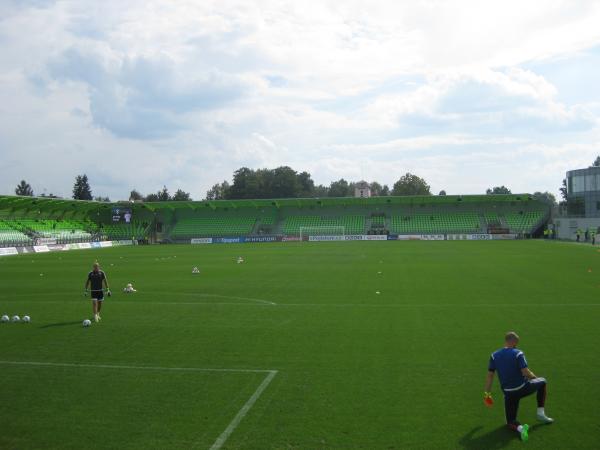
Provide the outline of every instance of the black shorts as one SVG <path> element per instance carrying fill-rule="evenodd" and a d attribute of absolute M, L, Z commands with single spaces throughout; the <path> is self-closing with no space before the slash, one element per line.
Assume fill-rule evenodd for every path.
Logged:
<path fill-rule="evenodd" d="M 104 294 L 103 290 L 92 290 L 91 293 L 91 298 L 96 300 L 101 301 L 104 299 Z"/>

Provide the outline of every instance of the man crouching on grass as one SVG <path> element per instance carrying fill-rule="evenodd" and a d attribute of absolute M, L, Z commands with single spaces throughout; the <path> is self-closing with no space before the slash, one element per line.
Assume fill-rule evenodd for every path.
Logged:
<path fill-rule="evenodd" d="M 111 296 L 106 276 L 104 272 L 100 268 L 98 262 L 93 263 L 93 270 L 88 275 L 85 285 L 85 291 L 86 295 L 91 284 L 91 295 L 94 318 L 95 323 L 101 321 L 100 312 L 104 298 L 103 283 L 106 289 L 107 296 Z"/>
<path fill-rule="evenodd" d="M 544 407 L 546 396 L 546 379 L 537 377 L 529 368 L 523 352 L 516 348 L 520 337 L 514 332 L 508 332 L 505 336 L 505 346 L 492 354 L 489 361 L 488 370 L 484 394 L 484 401 L 486 405 L 491 407 L 493 403 L 491 392 L 491 388 L 495 372 L 497 371 L 504 397 L 506 420 L 508 427 L 520 434 L 521 440 L 528 441 L 529 424 L 522 425 L 516 420 L 520 399 L 537 392 L 537 419 L 544 423 L 552 423 L 553 419 L 546 416 Z"/>

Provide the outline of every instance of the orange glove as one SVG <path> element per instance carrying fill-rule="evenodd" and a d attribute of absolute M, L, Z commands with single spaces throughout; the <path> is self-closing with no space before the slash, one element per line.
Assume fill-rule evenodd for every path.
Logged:
<path fill-rule="evenodd" d="M 484 392 L 484 403 L 486 406 L 491 408 L 492 407 L 494 403 L 491 392 Z"/>

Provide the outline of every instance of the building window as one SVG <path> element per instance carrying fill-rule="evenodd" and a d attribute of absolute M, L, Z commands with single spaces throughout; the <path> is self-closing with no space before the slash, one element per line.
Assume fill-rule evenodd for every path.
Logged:
<path fill-rule="evenodd" d="M 585 177 L 582 175 L 574 175 L 572 178 L 572 189 L 573 193 L 577 193 L 582 192 L 585 190 Z"/>
<path fill-rule="evenodd" d="M 594 174 L 590 174 L 586 176 L 585 177 L 585 191 L 587 192 L 591 192 L 596 190 L 596 175 Z"/>

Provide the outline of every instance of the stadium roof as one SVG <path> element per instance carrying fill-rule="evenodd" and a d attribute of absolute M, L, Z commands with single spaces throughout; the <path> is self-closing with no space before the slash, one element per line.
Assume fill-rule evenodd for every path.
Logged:
<path fill-rule="evenodd" d="M 356 197 L 334 198 L 271 199 L 228 200 L 188 201 L 145 202 L 105 202 L 72 200 L 41 197 L 9 196 L 0 196 L 0 210 L 17 211 L 37 211 L 46 213 L 59 212 L 88 213 L 118 206 L 122 207 L 126 205 L 134 209 L 146 209 L 152 211 L 164 209 L 186 209 L 197 210 L 206 208 L 217 209 L 259 208 L 270 207 L 293 207 L 302 208 L 306 207 L 351 206 L 376 206 L 397 205 L 412 206 L 469 203 L 485 203 L 524 202 L 537 201 L 529 194 L 511 194 L 509 195 L 477 195 L 419 196 L 388 196 L 364 198 Z"/>

